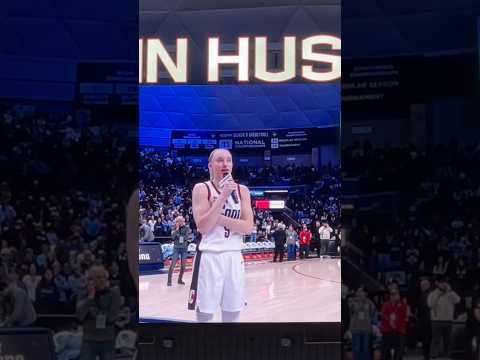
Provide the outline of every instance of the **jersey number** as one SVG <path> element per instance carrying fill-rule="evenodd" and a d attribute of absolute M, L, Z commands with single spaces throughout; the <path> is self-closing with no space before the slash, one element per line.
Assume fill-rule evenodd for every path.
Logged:
<path fill-rule="evenodd" d="M 228 228 L 224 227 L 225 231 L 225 238 L 228 238 L 230 234 L 230 230 Z"/>

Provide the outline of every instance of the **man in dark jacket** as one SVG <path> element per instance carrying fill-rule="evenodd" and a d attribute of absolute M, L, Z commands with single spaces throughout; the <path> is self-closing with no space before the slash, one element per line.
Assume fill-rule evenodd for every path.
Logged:
<path fill-rule="evenodd" d="M 185 220 L 182 216 L 178 216 L 175 220 L 175 228 L 171 234 L 172 240 L 174 244 L 174 248 L 172 256 L 172 261 L 169 269 L 167 286 L 172 286 L 172 280 L 173 272 L 179 257 L 181 258 L 181 264 L 179 276 L 178 280 L 178 284 L 185 285 L 185 284 L 182 280 L 185 269 L 186 263 L 188 246 L 191 241 L 192 236 L 192 232 L 189 226 L 185 224 Z"/>
<path fill-rule="evenodd" d="M 278 261 L 283 262 L 284 253 L 286 241 L 286 236 L 285 227 L 284 225 L 280 223 L 277 227 L 276 231 L 274 232 L 273 236 L 275 243 L 275 247 L 273 263 L 277 261 L 277 256 L 279 256 L 280 260 Z"/>
<path fill-rule="evenodd" d="M 321 254 L 321 245 L 320 232 L 320 228 L 321 226 L 320 221 L 317 220 L 315 224 L 315 226 L 313 230 L 313 237 L 312 241 L 310 245 L 310 250 L 316 250 L 317 254 L 318 259 L 319 258 Z"/>
<path fill-rule="evenodd" d="M 432 290 L 430 281 L 427 277 L 420 280 L 420 294 L 418 308 L 418 331 L 422 340 L 423 355 L 425 360 L 430 360 L 430 351 L 432 335 L 431 324 L 430 309 L 428 305 L 427 300 L 429 295 Z"/>

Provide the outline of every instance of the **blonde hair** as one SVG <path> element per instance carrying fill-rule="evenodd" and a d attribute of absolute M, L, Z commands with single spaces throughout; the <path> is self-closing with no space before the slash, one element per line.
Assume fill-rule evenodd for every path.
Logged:
<path fill-rule="evenodd" d="M 216 148 L 218 149 L 214 149 L 210 154 L 208 159 L 208 163 L 210 166 L 210 164 L 213 160 L 216 153 L 217 152 L 221 150 L 227 151 L 230 155 L 231 156 L 232 156 L 231 152 L 229 150 L 221 148 Z M 210 167 L 208 167 L 209 171 L 210 181 L 213 181 L 213 177 L 214 179 L 213 173 Z"/>

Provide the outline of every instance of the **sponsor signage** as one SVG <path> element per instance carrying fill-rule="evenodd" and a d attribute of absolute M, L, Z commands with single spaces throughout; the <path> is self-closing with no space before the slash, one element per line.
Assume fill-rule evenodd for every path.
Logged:
<path fill-rule="evenodd" d="M 227 132 L 206 132 L 184 131 L 172 131 L 171 138 L 171 148 L 177 150 L 211 150 L 217 148 L 221 148 L 238 151 L 256 151 L 261 150 L 274 152 L 283 150 L 288 151 L 294 150 L 311 151 L 311 148 L 319 145 L 323 141 L 337 141 L 337 136 L 338 128 L 320 129 L 313 128 L 309 129 L 281 130 L 270 130 Z"/>
<path fill-rule="evenodd" d="M 157 242 L 144 242 L 139 244 L 139 265 L 152 264 L 157 264 L 163 262 L 163 256 L 161 246 L 161 244 Z"/>

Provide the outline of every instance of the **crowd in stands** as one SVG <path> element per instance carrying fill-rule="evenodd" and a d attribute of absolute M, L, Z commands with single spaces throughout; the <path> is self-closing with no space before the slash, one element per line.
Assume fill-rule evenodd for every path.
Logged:
<path fill-rule="evenodd" d="M 359 178 L 359 194 L 386 191 L 393 192 L 397 199 L 397 212 L 379 221 L 378 216 L 356 215 L 352 222 L 352 235 L 349 240 L 364 253 L 369 274 L 383 284 L 387 290 L 364 297 L 364 289 L 358 284 L 345 284 L 345 298 L 354 303 L 363 302 L 373 309 L 369 316 L 356 310 L 354 305 L 344 311 L 351 316 L 350 328 L 345 328 L 347 337 L 354 337 L 353 345 L 357 350 L 368 343 L 368 355 L 354 355 L 355 359 L 369 359 L 373 357 L 372 347 L 382 348 L 380 344 L 391 343 L 389 322 L 382 310 L 386 301 L 392 297 L 390 290 L 393 283 L 400 293 L 399 303 L 408 305 L 407 318 L 392 332 L 405 336 L 405 345 L 410 349 L 422 346 L 424 358 L 437 357 L 450 358 L 459 354 L 460 358 L 470 359 L 473 339 L 479 340 L 480 308 L 480 144 L 461 145 L 452 139 L 448 145 L 436 145 L 426 151 L 420 151 L 413 145 L 404 148 L 392 147 L 375 148 L 368 143 L 354 145 L 344 149 L 342 155 L 345 176 Z M 361 328 L 368 337 L 368 341 L 355 335 Z M 358 317 L 364 317 L 363 326 L 358 326 Z M 456 321 L 462 326 L 453 326 Z"/>
<path fill-rule="evenodd" d="M 107 269 L 108 287 L 121 295 L 118 314 L 112 319 L 116 332 L 134 326 L 137 309 L 137 296 L 135 286 L 129 274 L 125 239 L 125 205 L 129 195 L 125 191 L 133 191 L 136 177 L 135 150 L 115 129 L 76 119 L 70 115 L 42 114 L 29 107 L 4 105 L 0 109 L 0 273 L 0 289 L 1 293 L 0 322 L 3 326 L 17 326 L 34 325 L 49 326 L 48 317 L 55 314 L 58 329 L 80 333 L 85 321 L 76 317 L 79 300 L 86 295 L 89 282 L 94 281 L 88 273 L 93 266 Z M 18 298 L 15 294 L 25 294 L 36 313 L 28 322 L 18 312 Z M 58 315 L 64 315 L 65 322 L 58 321 Z M 63 331 L 63 348 L 66 344 L 65 331 Z"/>
<path fill-rule="evenodd" d="M 174 225 L 174 219 L 179 215 L 183 216 L 197 238 L 196 227 L 192 214 L 191 201 L 191 190 L 195 183 L 209 180 L 209 174 L 206 166 L 195 165 L 179 157 L 174 156 L 170 153 L 146 147 L 140 150 L 140 218 L 141 222 L 140 233 L 140 241 L 151 241 L 157 237 L 168 237 Z M 295 229 L 298 236 L 302 230 L 302 224 L 306 224 L 315 237 L 316 222 L 328 222 L 332 228 L 333 236 L 339 236 L 340 227 L 339 212 L 340 171 L 337 167 L 327 166 L 320 168 L 304 166 L 291 165 L 273 166 L 267 165 L 262 168 L 234 166 L 233 175 L 236 181 L 251 188 L 255 186 L 292 186 L 303 185 L 301 191 L 288 196 L 286 205 L 292 212 L 292 219 L 296 222 Z M 254 217 L 256 226 L 251 235 L 247 237 L 247 241 L 262 241 L 273 240 L 273 234 L 279 223 L 271 211 L 254 208 Z"/>

